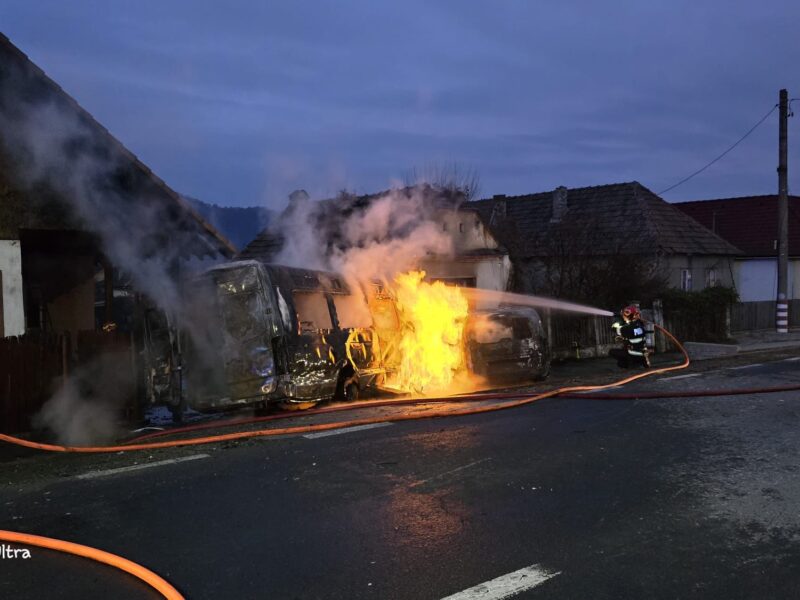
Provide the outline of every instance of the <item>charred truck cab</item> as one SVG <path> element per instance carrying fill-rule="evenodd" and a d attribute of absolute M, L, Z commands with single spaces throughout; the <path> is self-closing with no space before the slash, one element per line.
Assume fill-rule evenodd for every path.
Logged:
<path fill-rule="evenodd" d="M 211 268 L 192 282 L 193 312 L 185 345 L 185 375 L 189 406 L 197 410 L 217 410 L 239 405 L 265 403 L 273 401 L 307 402 L 331 398 L 344 393 L 355 371 L 347 357 L 346 344 L 351 330 L 342 326 L 339 315 L 346 312 L 354 298 L 344 280 L 336 274 L 266 264 L 256 261 L 238 261 Z"/>

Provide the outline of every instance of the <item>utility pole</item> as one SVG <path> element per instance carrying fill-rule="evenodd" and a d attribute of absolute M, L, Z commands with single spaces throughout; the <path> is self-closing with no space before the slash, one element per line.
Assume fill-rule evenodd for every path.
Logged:
<path fill-rule="evenodd" d="M 778 212 L 778 247 L 777 280 L 776 323 L 776 333 L 788 333 L 788 305 L 787 290 L 788 268 L 788 162 L 787 158 L 788 148 L 788 93 L 785 88 L 779 91 L 779 156 L 778 177 L 779 181 Z"/>

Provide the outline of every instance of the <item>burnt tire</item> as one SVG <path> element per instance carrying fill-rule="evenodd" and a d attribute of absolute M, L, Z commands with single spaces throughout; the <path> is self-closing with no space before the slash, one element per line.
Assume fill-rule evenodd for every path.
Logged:
<path fill-rule="evenodd" d="M 177 405 L 169 405 L 169 410 L 171 414 L 173 424 L 178 425 L 182 425 L 184 421 L 183 417 L 184 413 L 183 401 Z"/>
<path fill-rule="evenodd" d="M 349 402 L 358 401 L 360 394 L 360 389 L 357 383 L 354 382 L 347 385 L 344 390 L 345 400 Z"/>
<path fill-rule="evenodd" d="M 549 376 L 551 371 L 551 360 L 548 358 L 544 360 L 544 361 L 541 367 L 535 376 L 533 381 L 542 381 L 546 380 Z"/>

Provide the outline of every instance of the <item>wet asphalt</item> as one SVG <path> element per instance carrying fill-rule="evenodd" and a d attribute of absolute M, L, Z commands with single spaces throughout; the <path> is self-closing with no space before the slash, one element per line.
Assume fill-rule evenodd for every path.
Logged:
<path fill-rule="evenodd" d="M 800 391 L 775 394 L 686 399 L 608 401 L 553 399 L 510 411 L 441 420 L 416 421 L 310 439 L 301 436 L 107 457 L 7 457 L 0 463 L 2 527 L 75 541 L 115 552 L 155 570 L 191 598 L 439 599 L 532 564 L 556 576 L 513 598 L 800 598 Z M 108 568 L 32 547 L 32 559 L 0 559 L 0 598 L 156 598 L 147 587 Z M 800 362 L 785 355 L 765 355 L 634 384 L 624 391 L 728 389 L 800 384 Z M 206 454 L 205 458 L 84 480 L 75 476 L 94 470 Z"/>

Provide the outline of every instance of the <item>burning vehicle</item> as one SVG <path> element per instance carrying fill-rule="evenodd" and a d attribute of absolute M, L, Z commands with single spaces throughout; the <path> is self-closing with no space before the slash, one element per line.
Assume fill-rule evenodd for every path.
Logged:
<path fill-rule="evenodd" d="M 382 391 L 419 394 L 446 393 L 457 372 L 489 378 L 496 374 L 525 379 L 544 378 L 550 368 L 540 316 L 531 307 L 471 310 L 459 288 L 439 282 L 424 282 L 424 271 L 400 274 L 391 282 L 370 282 L 365 285 L 349 285 L 341 275 L 247 260 L 227 263 L 208 269 L 189 283 L 187 309 L 177 330 L 155 312 L 146 317 L 145 347 L 149 401 L 169 405 L 178 418 L 185 405 L 202 412 L 247 405 L 265 405 L 278 402 L 303 403 L 334 399 L 354 400 L 366 393 Z"/>
<path fill-rule="evenodd" d="M 508 306 L 495 309 L 484 309 L 471 312 L 467 325 L 467 353 L 470 371 L 491 381 L 500 381 L 523 378 L 537 380 L 545 379 L 549 375 L 550 361 L 546 337 L 540 316 L 535 309 L 528 307 L 517 307 Z"/>

